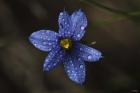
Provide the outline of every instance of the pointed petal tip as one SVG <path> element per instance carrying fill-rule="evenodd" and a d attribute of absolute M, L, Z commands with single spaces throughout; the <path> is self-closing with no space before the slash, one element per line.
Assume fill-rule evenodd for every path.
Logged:
<path fill-rule="evenodd" d="M 102 53 L 98 51 L 99 53 L 100 54 L 96 55 L 96 58 L 93 58 L 93 62 L 97 62 L 101 59 L 103 58 Z"/>
<path fill-rule="evenodd" d="M 77 42 L 75 49 L 78 49 L 76 50 L 75 50 L 79 57 L 83 58 L 85 61 L 90 62 L 95 62 L 99 60 L 101 57 L 102 59 L 102 53 L 99 51 L 91 47 L 89 47 L 85 45 L 78 43 Z"/>
<path fill-rule="evenodd" d="M 85 83 L 85 80 L 80 81 L 82 80 L 77 80 L 69 79 L 71 80 L 77 84 L 82 85 Z"/>
<path fill-rule="evenodd" d="M 83 60 L 83 59 L 75 57 L 67 57 L 64 62 L 64 65 L 65 71 L 67 74 L 70 80 L 78 84 L 83 84 L 85 80 L 86 73 L 85 72 L 85 64 Z"/>
<path fill-rule="evenodd" d="M 80 14 L 81 14 L 85 16 L 85 14 L 81 8 L 76 12 Z"/>
<path fill-rule="evenodd" d="M 81 8 L 77 11 L 83 13 L 83 10 Z"/>
<path fill-rule="evenodd" d="M 28 38 L 29 41 L 31 41 L 33 36 L 35 33 L 34 31 L 33 34 L 32 32 Z"/>
<path fill-rule="evenodd" d="M 44 62 L 43 67 L 43 71 L 46 72 L 44 71 L 48 71 L 50 70 L 46 68 L 46 64 Z"/>
<path fill-rule="evenodd" d="M 70 80 L 77 84 L 81 84 L 80 85 L 84 84 L 85 80 L 86 79 L 81 79 L 68 76 Z"/>

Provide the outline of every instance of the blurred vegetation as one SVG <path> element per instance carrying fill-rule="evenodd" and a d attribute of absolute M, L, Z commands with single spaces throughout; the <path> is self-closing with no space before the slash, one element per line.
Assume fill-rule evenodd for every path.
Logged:
<path fill-rule="evenodd" d="M 140 45 L 140 0 L 76 0 L 14 0 L 0 0 L 0 93 L 140 93 L 140 83 Z M 44 59 L 47 55 L 47 53 L 42 52 L 32 46 L 29 42 L 28 38 L 31 33 L 37 30 L 42 29 L 48 29 L 52 30 L 57 31 L 58 27 L 57 22 L 58 16 L 60 11 L 63 11 L 63 8 L 71 14 L 74 10 L 82 9 L 87 16 L 88 20 L 88 26 L 86 30 L 86 33 L 82 41 L 88 45 L 97 49 L 103 52 L 103 59 L 96 63 L 86 63 L 87 71 L 86 81 L 84 85 L 80 86 L 70 81 L 65 73 L 62 65 L 58 67 L 52 71 L 47 73 L 42 71 L 42 66 L 44 62 Z"/>

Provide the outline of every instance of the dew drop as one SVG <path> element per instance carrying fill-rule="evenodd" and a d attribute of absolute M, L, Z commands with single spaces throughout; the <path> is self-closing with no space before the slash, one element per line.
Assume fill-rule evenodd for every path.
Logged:
<path fill-rule="evenodd" d="M 56 63 L 54 63 L 53 66 L 56 66 Z"/>
<path fill-rule="evenodd" d="M 43 42 L 43 45 L 46 45 L 46 42 Z"/>
<path fill-rule="evenodd" d="M 38 46 L 36 45 L 38 44 L 34 43 L 35 46 Z"/>
<path fill-rule="evenodd" d="M 75 72 L 73 75 L 75 78 L 77 76 Z"/>
<path fill-rule="evenodd" d="M 81 26 L 81 30 L 84 30 L 84 26 Z"/>
<path fill-rule="evenodd" d="M 48 43 L 48 45 L 53 45 L 50 43 Z"/>
<path fill-rule="evenodd" d="M 92 58 L 92 56 L 90 54 L 88 57 L 88 60 L 91 60 Z"/>
<path fill-rule="evenodd" d="M 48 42 L 50 39 L 51 38 L 47 38 Z"/>
<path fill-rule="evenodd" d="M 45 69 L 46 65 L 46 64 L 44 64 L 43 66 Z"/>
<path fill-rule="evenodd" d="M 94 50 L 92 49 L 87 51 L 92 51 L 90 52 L 94 53 Z"/>
<path fill-rule="evenodd" d="M 79 49 L 82 50 L 82 48 Z"/>
<path fill-rule="evenodd" d="M 80 65 L 81 70 L 84 66 L 82 65 Z"/>
<path fill-rule="evenodd" d="M 72 74 L 76 73 L 72 70 L 72 72 L 71 70 Z"/>
<path fill-rule="evenodd" d="M 40 34 L 44 35 L 46 33 L 43 32 Z"/>
<path fill-rule="evenodd" d="M 63 14 L 61 11 L 60 15 L 62 16 Z"/>
<path fill-rule="evenodd" d="M 80 34 L 78 34 L 77 37 L 80 38 Z"/>
<path fill-rule="evenodd" d="M 48 68 L 52 67 L 50 66 L 52 65 L 47 65 Z"/>
<path fill-rule="evenodd" d="M 64 55 L 60 54 L 60 58 L 64 57 L 62 56 Z"/>
<path fill-rule="evenodd" d="M 78 62 L 79 61 L 82 59 L 78 58 Z"/>
<path fill-rule="evenodd" d="M 43 36 L 40 36 L 41 39 L 43 39 Z"/>
<path fill-rule="evenodd" d="M 66 21 L 64 24 L 67 25 Z"/>
<path fill-rule="evenodd" d="M 72 61 L 69 62 L 72 64 Z"/>
<path fill-rule="evenodd" d="M 69 36 L 70 34 L 70 32 L 68 31 Z"/>
<path fill-rule="evenodd" d="M 68 73 L 70 73 L 70 70 L 67 70 Z"/>

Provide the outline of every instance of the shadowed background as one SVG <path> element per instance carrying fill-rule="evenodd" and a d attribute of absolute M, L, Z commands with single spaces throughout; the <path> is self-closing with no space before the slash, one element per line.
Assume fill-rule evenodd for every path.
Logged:
<path fill-rule="evenodd" d="M 14 0 L 0 0 L 0 93 L 136 93 L 140 92 L 140 41 L 140 0 L 76 0 Z M 47 73 L 43 71 L 43 67 L 44 59 L 48 54 L 37 49 L 29 42 L 28 38 L 32 32 L 42 29 L 48 29 L 52 30 L 57 31 L 58 27 L 58 23 L 57 21 L 59 13 L 64 10 L 64 9 L 70 13 L 70 14 L 78 9 L 82 9 L 85 13 L 88 19 L 88 25 L 86 29 L 86 33 L 82 40 L 88 45 L 102 51 L 104 58 L 96 63 L 86 63 L 87 72 L 86 78 L 86 82 L 82 86 L 76 84 L 69 80 L 64 70 L 62 65 L 58 67 L 52 71 Z M 91 44 L 91 43 L 96 41 L 96 44 Z"/>

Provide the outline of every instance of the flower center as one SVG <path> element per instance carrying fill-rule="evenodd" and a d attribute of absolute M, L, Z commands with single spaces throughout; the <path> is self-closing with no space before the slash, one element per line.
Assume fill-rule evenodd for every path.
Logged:
<path fill-rule="evenodd" d="M 69 39 L 64 39 L 60 40 L 60 45 L 65 49 L 70 49 L 72 45 L 72 41 Z"/>

